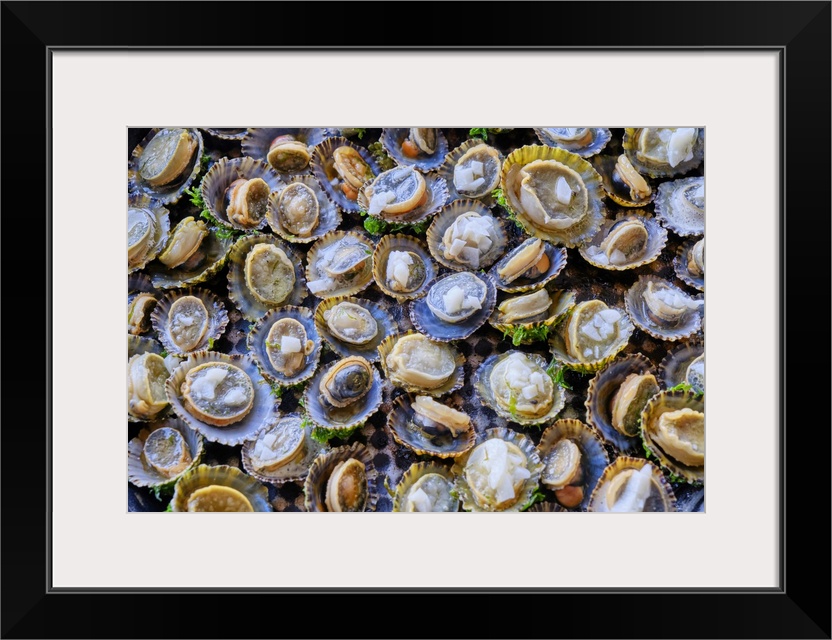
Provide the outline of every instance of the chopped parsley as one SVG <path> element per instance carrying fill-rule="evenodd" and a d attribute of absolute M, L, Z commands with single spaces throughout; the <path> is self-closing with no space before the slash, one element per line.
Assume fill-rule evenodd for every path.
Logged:
<path fill-rule="evenodd" d="M 389 223 L 383 220 L 369 215 L 367 211 L 361 210 L 360 214 L 364 219 L 364 228 L 370 233 L 374 235 L 380 235 L 402 231 L 409 232 L 419 235 L 423 234 L 426 230 L 428 226 L 428 222 L 424 221 L 412 224 L 402 223 Z"/>
<path fill-rule="evenodd" d="M 201 210 L 199 216 L 209 222 L 215 229 L 214 231 L 218 238 L 225 239 L 232 238 L 243 233 L 243 232 L 229 228 L 223 223 L 213 216 L 206 206 L 201 193 L 201 185 L 185 189 L 184 193 L 189 196 L 189 199 L 192 204 Z"/>
<path fill-rule="evenodd" d="M 517 218 L 515 213 L 508 204 L 503 189 L 499 188 L 493 190 L 491 195 L 495 200 L 505 211 L 508 218 L 520 231 L 525 232 L 526 229 L 522 222 Z"/>
<path fill-rule="evenodd" d="M 536 503 L 545 501 L 546 497 L 544 493 L 543 493 L 536 487 L 530 499 L 519 511 L 526 511 Z"/>
<path fill-rule="evenodd" d="M 375 160 L 381 169 L 385 171 L 393 168 L 395 164 L 393 160 L 389 156 L 384 149 L 381 142 L 376 142 L 368 145 L 368 149 L 373 155 Z"/>
<path fill-rule="evenodd" d="M 471 128 L 468 135 L 472 138 L 480 138 L 487 142 L 488 139 L 488 128 Z"/>
<path fill-rule="evenodd" d="M 566 389 L 572 390 L 572 387 L 565 381 L 565 377 L 566 368 L 559 366 L 553 361 L 546 370 L 546 372 L 552 380 L 554 384 Z"/>
<path fill-rule="evenodd" d="M 681 382 L 675 386 L 667 389 L 668 392 L 683 391 L 692 393 L 698 397 L 704 395 L 704 393 L 698 390 L 688 383 L 686 382 Z"/>
<path fill-rule="evenodd" d="M 521 325 L 516 325 L 505 329 L 503 333 L 503 339 L 511 339 L 514 346 L 518 346 L 522 344 L 526 344 L 537 341 L 544 341 L 548 339 L 549 331 L 549 326 L 545 325 L 541 325 L 536 327 L 528 328 Z"/>
<path fill-rule="evenodd" d="M 363 426 L 363 423 L 354 426 L 348 429 L 329 429 L 318 426 L 313 427 L 311 435 L 313 439 L 321 443 L 326 443 L 333 438 L 338 438 L 345 440 L 351 436 L 354 432 Z"/>

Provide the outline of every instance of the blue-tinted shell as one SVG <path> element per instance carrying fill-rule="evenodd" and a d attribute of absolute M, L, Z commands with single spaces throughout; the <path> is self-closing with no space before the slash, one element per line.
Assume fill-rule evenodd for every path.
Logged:
<path fill-rule="evenodd" d="M 387 153 L 398 165 L 411 165 L 423 172 L 434 170 L 442 164 L 448 151 L 448 143 L 442 131 L 436 128 L 436 147 L 431 154 L 427 154 L 422 151 L 414 158 L 409 157 L 403 153 L 402 144 L 410 136 L 410 128 L 384 128 L 381 133 L 380 142 Z"/>
<path fill-rule="evenodd" d="M 486 274 L 470 272 L 461 272 L 446 275 L 437 279 L 431 286 L 426 296 L 410 302 L 410 318 L 415 328 L 419 331 L 432 339 L 444 342 L 465 339 L 471 335 L 489 319 L 496 303 L 496 288 L 491 278 Z M 484 297 L 480 308 L 466 318 L 454 323 L 437 316 L 431 308 L 437 301 L 433 300 L 436 291 L 440 291 L 460 278 L 472 276 L 481 282 L 484 292 Z"/>
<path fill-rule="evenodd" d="M 576 444 L 581 453 L 581 464 L 582 479 L 579 483 L 583 490 L 583 498 L 580 504 L 580 509 L 585 510 L 589 503 L 591 493 L 601 476 L 605 467 L 609 464 L 609 457 L 604 447 L 602 439 L 595 430 L 578 420 L 570 419 L 561 419 L 556 421 L 545 430 L 537 447 L 542 462 L 544 467 L 541 473 L 541 483 L 547 485 L 547 456 L 561 440 L 567 439 Z"/>
<path fill-rule="evenodd" d="M 581 128 L 576 128 L 552 127 L 550 128 L 535 128 L 534 130 L 539 140 L 545 145 L 564 149 L 585 158 L 596 154 L 603 150 L 611 138 L 611 131 L 606 128 L 585 128 L 581 136 L 575 135 L 581 133 Z"/>

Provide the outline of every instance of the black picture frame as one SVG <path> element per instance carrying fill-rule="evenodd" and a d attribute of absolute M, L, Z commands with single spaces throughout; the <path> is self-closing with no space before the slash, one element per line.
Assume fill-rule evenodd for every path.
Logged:
<path fill-rule="evenodd" d="M 285 636 L 306 628 L 308 637 L 488 636 L 523 637 L 685 637 L 830 638 L 830 434 L 827 402 L 812 401 L 830 387 L 827 343 L 803 348 L 806 286 L 827 285 L 817 298 L 828 300 L 830 217 L 830 2 L 724 2 L 444 3 L 418 5 L 434 16 L 435 29 L 384 29 L 387 3 L 308 3 L 2 2 L 2 205 L 2 295 L 6 310 L 2 365 L 2 547 L 2 638 L 196 637 Z M 132 589 L 71 591 L 52 588 L 49 559 L 51 463 L 51 420 L 49 363 L 51 243 L 61 241 L 48 235 L 53 200 L 64 195 L 50 191 L 51 54 L 60 49 L 100 50 L 134 48 L 218 48 L 458 48 L 473 49 L 581 48 L 734 50 L 765 49 L 779 51 L 781 80 L 781 299 L 779 373 L 742 372 L 738 375 L 779 375 L 780 385 L 781 481 L 780 538 L 782 546 L 779 587 L 773 589 L 579 590 L 504 592 L 492 590 L 398 594 L 383 591 L 274 593 L 264 590 L 186 592 Z M 448 606 L 459 615 L 458 626 L 443 629 L 429 611 Z M 95 487 L 78 487 L 79 515 L 95 507 Z M 753 473 L 739 465 L 736 491 L 754 486 Z M 536 11 L 558 17 L 541 23 L 527 17 Z M 306 25 L 313 19 L 317 29 L 290 29 L 279 25 Z M 405 615 L 415 600 L 425 615 Z M 176 29 L 153 29 L 162 18 Z M 26 246 L 42 247 L 43 255 L 26 253 Z M 231 16 L 247 27 L 228 29 Z M 140 549 L 141 540 L 126 540 L 124 544 Z"/>

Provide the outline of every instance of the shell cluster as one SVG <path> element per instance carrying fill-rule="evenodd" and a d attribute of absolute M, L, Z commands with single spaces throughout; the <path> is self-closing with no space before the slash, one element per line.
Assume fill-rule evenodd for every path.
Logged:
<path fill-rule="evenodd" d="M 702 489 L 705 465 L 704 373 L 704 129 L 694 128 L 616 128 L 571 127 L 438 129 L 405 127 L 384 129 L 286 128 L 131 128 L 128 158 L 128 471 L 130 510 L 187 511 L 459 512 L 671 511 L 702 502 L 683 499 Z"/>

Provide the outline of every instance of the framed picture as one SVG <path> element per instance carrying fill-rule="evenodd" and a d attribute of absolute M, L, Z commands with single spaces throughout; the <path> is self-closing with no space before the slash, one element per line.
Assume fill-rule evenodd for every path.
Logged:
<path fill-rule="evenodd" d="M 825 193 L 829 182 L 829 3 L 573 3 L 476 6 L 483 29 L 471 29 L 471 5 L 444 5 L 430 45 L 419 31 L 387 36 L 373 5 L 347 5 L 325 8 L 326 19 L 316 31 L 286 29 L 313 20 L 312 4 L 236 4 L 233 13 L 259 12 L 250 30 L 225 30 L 224 4 L 127 4 L 3 3 L 4 87 L 8 98 L 4 116 L 7 339 L 3 511 L 3 579 L 18 588 L 2 593 L 3 637 L 98 637 L 118 635 L 96 612 L 114 600 L 138 636 L 276 635 L 271 615 L 241 623 L 239 616 L 183 616 L 161 623 L 163 608 L 197 611 L 253 596 L 309 622 L 309 635 L 346 635 L 340 620 L 353 619 L 348 633 L 402 635 L 400 605 L 413 606 L 410 593 L 437 605 L 463 595 L 489 599 L 461 617 L 455 636 L 487 626 L 482 605 L 520 606 L 498 634 L 591 637 L 830 637 L 828 530 L 827 505 L 829 432 L 811 400 L 818 388 L 820 322 L 794 311 L 825 268 L 829 231 Z M 123 369 L 123 282 L 124 164 L 139 129 L 158 127 L 392 127 L 413 124 L 438 127 L 499 129 L 585 124 L 612 128 L 687 125 L 705 130 L 709 275 L 706 313 L 709 363 L 707 496 L 703 513 L 584 515 L 554 513 L 453 515 L 345 514 L 335 527 L 328 515 L 185 516 L 131 512 L 124 492 Z M 529 11 L 545 9 L 558 15 L 556 33 L 529 33 Z M 404 633 L 437 635 L 431 616 L 419 614 Z M 597 22 L 602 15 L 602 29 L 563 29 Z"/>

